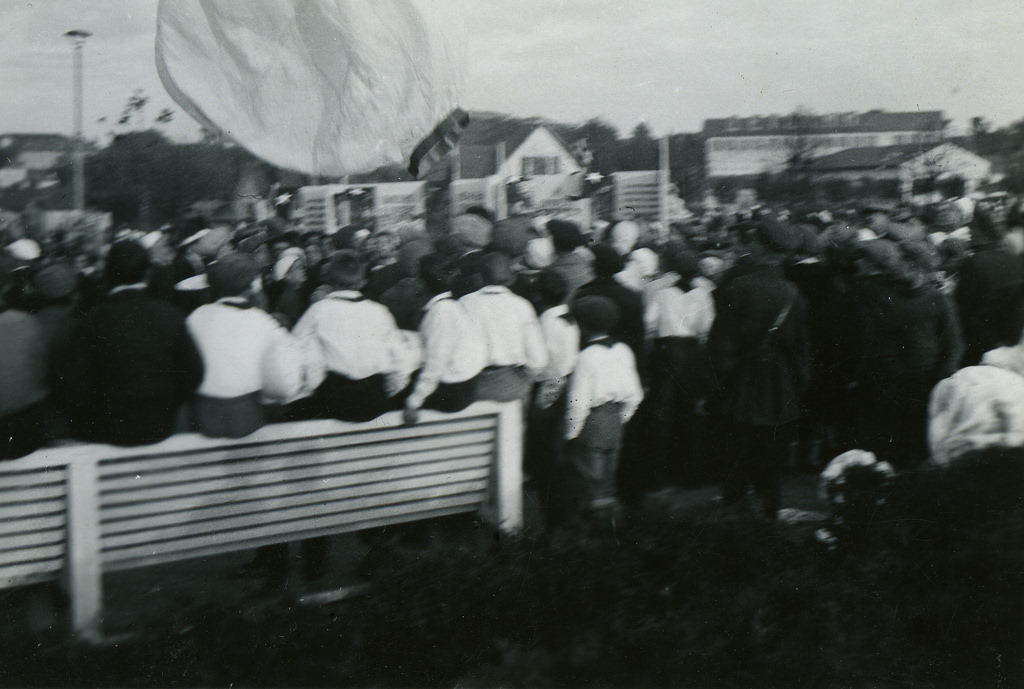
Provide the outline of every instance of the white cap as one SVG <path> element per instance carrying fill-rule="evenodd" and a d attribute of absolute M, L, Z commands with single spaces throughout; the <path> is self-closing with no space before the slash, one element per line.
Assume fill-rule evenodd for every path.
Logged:
<path fill-rule="evenodd" d="M 39 244 L 32 239 L 22 238 L 13 242 L 6 247 L 7 253 L 16 259 L 23 261 L 32 261 L 38 259 L 42 253 Z"/>

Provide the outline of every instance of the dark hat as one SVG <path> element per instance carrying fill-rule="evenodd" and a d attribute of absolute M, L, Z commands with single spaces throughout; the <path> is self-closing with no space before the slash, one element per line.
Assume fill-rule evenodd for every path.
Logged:
<path fill-rule="evenodd" d="M 537 276 L 535 285 L 538 294 L 542 300 L 549 304 L 557 304 L 563 302 L 569 294 L 569 285 L 564 275 L 559 270 L 549 267 L 542 270 Z"/>
<path fill-rule="evenodd" d="M 586 296 L 578 299 L 572 304 L 571 311 L 581 327 L 590 333 L 605 334 L 609 333 L 619 321 L 620 312 L 615 302 L 608 298 L 599 296 Z"/>
<path fill-rule="evenodd" d="M 526 216 L 514 216 L 500 221 L 494 226 L 492 234 L 491 248 L 514 258 L 522 256 L 526 251 L 530 237 L 531 219 Z"/>
<path fill-rule="evenodd" d="M 331 285 L 341 288 L 356 289 L 362 287 L 365 282 L 366 265 L 358 252 L 351 250 L 344 250 L 334 253 L 330 258 L 326 270 L 326 276 Z"/>
<path fill-rule="evenodd" d="M 248 291 L 258 274 L 258 268 L 254 259 L 250 254 L 241 252 L 231 252 L 211 263 L 208 269 L 208 278 L 213 296 L 220 297 L 238 296 Z"/>
<path fill-rule="evenodd" d="M 550 235 L 556 251 L 571 251 L 576 248 L 585 244 L 585 239 L 578 225 L 572 222 L 558 219 L 554 219 L 547 222 L 546 228 Z"/>
<path fill-rule="evenodd" d="M 590 248 L 594 257 L 593 268 L 596 275 L 606 277 L 614 275 L 624 269 L 624 258 L 613 248 L 609 245 L 605 244 L 599 244 Z"/>
<path fill-rule="evenodd" d="M 130 239 L 125 239 L 116 242 L 111 246 L 107 256 L 105 272 L 108 283 L 113 286 L 140 282 L 145 279 L 150 263 L 149 255 L 146 249 L 137 241 Z"/>
<path fill-rule="evenodd" d="M 669 271 L 677 273 L 682 278 L 689 278 L 698 274 L 698 258 L 694 253 L 685 248 L 679 247 L 675 247 L 665 256 L 665 268 Z"/>
<path fill-rule="evenodd" d="M 54 263 L 43 267 L 35 274 L 34 284 L 39 294 L 48 300 L 57 300 L 65 298 L 74 292 L 77 286 L 77 282 L 73 271 L 68 265 L 61 263 Z"/>
<path fill-rule="evenodd" d="M 421 257 L 419 265 L 419 276 L 429 291 L 435 294 L 443 292 L 449 289 L 452 276 L 455 270 L 455 264 L 452 258 L 445 254 L 434 252 Z"/>
<path fill-rule="evenodd" d="M 788 254 L 797 250 L 801 244 L 802 236 L 788 225 L 771 216 L 760 218 L 755 229 L 755 235 L 758 241 L 768 250 L 780 254 Z"/>

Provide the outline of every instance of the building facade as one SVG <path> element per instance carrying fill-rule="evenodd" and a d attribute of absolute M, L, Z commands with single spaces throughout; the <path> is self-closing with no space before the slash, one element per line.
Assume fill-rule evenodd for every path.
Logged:
<path fill-rule="evenodd" d="M 942 111 L 892 112 L 874 110 L 863 113 L 836 113 L 824 115 L 795 114 L 780 116 L 733 117 L 706 120 L 702 132 L 704 140 L 706 174 L 707 178 L 743 177 L 780 172 L 795 158 L 807 159 L 830 155 L 844 150 L 902 145 L 918 145 L 929 148 L 943 140 L 946 121 Z"/>

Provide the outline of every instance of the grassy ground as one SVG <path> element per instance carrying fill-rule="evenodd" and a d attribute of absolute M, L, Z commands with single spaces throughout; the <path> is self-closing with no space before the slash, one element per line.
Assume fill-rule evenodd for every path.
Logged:
<path fill-rule="evenodd" d="M 353 536 L 332 543 L 335 578 L 319 587 L 368 578 L 367 594 L 326 606 L 303 607 L 294 602 L 306 586 L 296 579 L 285 592 L 261 592 L 258 582 L 233 575 L 245 555 L 107 577 L 108 630 L 132 633 L 101 648 L 76 647 L 48 625 L 45 611 L 36 614 L 40 632 L 24 634 L 25 591 L 7 594 L 0 647 L 0 683 L 9 686 L 479 686 L 890 687 L 1021 687 L 1024 564 L 1020 473 L 999 469 L 996 493 L 988 476 L 985 511 L 977 509 L 979 495 L 960 489 L 961 501 L 947 499 L 949 486 L 963 484 L 962 477 L 897 486 L 888 497 L 907 509 L 877 509 L 861 529 L 851 527 L 840 549 L 827 549 L 814 539 L 815 522 L 769 523 L 717 506 L 713 490 L 659 492 L 621 522 L 547 533 L 532 529 L 515 541 L 497 541 L 470 520 L 447 520 L 428 529 L 366 543 Z M 783 504 L 803 510 L 823 508 L 813 494 L 814 477 L 795 477 L 786 481 Z"/>

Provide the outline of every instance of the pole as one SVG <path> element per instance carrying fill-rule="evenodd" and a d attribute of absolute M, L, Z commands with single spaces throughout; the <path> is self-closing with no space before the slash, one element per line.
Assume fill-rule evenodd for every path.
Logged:
<path fill-rule="evenodd" d="M 669 136 L 664 136 L 659 143 L 659 167 L 658 182 L 659 220 L 662 225 L 662 231 L 667 233 L 669 209 L 668 208 L 668 196 L 670 180 L 669 141 Z"/>
<path fill-rule="evenodd" d="M 73 86 L 74 120 L 73 125 L 74 135 L 73 170 L 73 199 L 74 209 L 80 212 L 84 210 L 85 185 L 84 174 L 83 117 L 83 49 L 85 41 L 91 34 L 86 31 L 74 30 L 63 34 L 72 40 L 73 48 Z"/>

